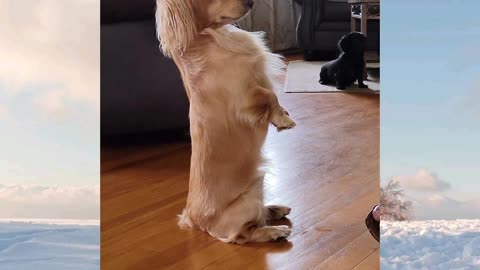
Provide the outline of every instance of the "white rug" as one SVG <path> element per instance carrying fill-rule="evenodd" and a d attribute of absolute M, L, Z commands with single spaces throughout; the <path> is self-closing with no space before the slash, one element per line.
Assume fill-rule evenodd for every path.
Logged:
<path fill-rule="evenodd" d="M 344 90 L 339 90 L 333 85 L 323 85 L 319 83 L 319 75 L 321 67 L 325 62 L 310 62 L 299 60 L 289 62 L 287 69 L 287 76 L 284 90 L 288 93 L 299 92 L 351 92 L 374 93 L 379 93 L 380 89 L 380 80 L 376 78 L 369 77 L 369 79 L 363 82 L 370 88 L 358 88 L 356 82 Z"/>

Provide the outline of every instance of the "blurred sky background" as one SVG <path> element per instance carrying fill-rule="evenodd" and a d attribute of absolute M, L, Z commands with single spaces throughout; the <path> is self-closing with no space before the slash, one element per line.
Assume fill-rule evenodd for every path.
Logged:
<path fill-rule="evenodd" d="M 408 198 L 414 202 L 416 219 L 439 219 L 480 218 L 480 15 L 480 0 L 448 0 L 442 1 L 426 0 L 382 1 L 381 42 L 381 74 L 382 78 L 381 109 L 381 178 L 384 183 L 394 177 L 405 188 Z"/>
<path fill-rule="evenodd" d="M 99 219 L 99 160 L 100 156 L 99 137 L 100 61 L 99 56 L 100 36 L 100 6 L 98 0 L 67 1 L 45 0 L 0 0 L 0 218 L 54 218 Z"/>

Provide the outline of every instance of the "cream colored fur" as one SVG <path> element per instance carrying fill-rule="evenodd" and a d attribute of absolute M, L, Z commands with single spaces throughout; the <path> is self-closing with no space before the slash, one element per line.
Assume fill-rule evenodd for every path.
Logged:
<path fill-rule="evenodd" d="M 287 237 L 291 230 L 286 226 L 267 226 L 267 219 L 279 219 L 290 213 L 290 208 L 283 206 L 265 206 L 263 202 L 263 179 L 264 173 L 260 168 L 265 164 L 261 152 L 270 122 L 280 130 L 293 128 L 295 123 L 278 103 L 273 84 L 275 76 L 282 74 L 284 66 L 281 57 L 270 52 L 259 34 L 251 33 L 236 28 L 228 24 L 239 19 L 247 14 L 249 10 L 243 0 L 157 0 L 157 30 L 162 50 L 165 55 L 172 57 L 180 70 L 186 91 L 190 101 L 190 127 L 192 146 L 189 191 L 186 208 L 180 216 L 179 226 L 200 229 L 223 241 L 237 243 L 269 241 Z"/>

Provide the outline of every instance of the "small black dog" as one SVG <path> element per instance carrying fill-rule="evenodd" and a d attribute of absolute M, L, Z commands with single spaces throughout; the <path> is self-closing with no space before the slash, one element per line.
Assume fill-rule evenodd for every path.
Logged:
<path fill-rule="evenodd" d="M 319 82 L 322 84 L 329 84 L 335 82 L 337 89 L 342 89 L 358 80 L 358 87 L 363 88 L 369 88 L 363 82 L 365 67 L 364 53 L 365 49 L 366 37 L 362 34 L 358 32 L 352 32 L 342 37 L 338 44 L 341 54 L 337 59 L 330 61 L 324 64 L 321 69 Z"/>

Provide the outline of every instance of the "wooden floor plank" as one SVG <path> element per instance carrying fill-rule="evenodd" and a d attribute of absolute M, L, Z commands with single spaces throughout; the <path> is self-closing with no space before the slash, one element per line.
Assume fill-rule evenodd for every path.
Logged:
<path fill-rule="evenodd" d="M 369 232 L 364 232 L 361 236 L 356 239 L 326 260 L 316 267 L 315 270 L 325 270 L 334 269 L 338 270 L 347 269 L 351 269 L 357 266 L 359 261 L 363 261 L 365 259 L 379 248 L 379 244 L 374 239 Z"/>
<path fill-rule="evenodd" d="M 380 260 L 379 262 L 380 254 L 380 249 L 378 249 L 372 253 L 364 260 L 358 265 L 354 268 L 352 269 L 357 270 L 365 270 L 376 269 L 380 269 Z"/>

